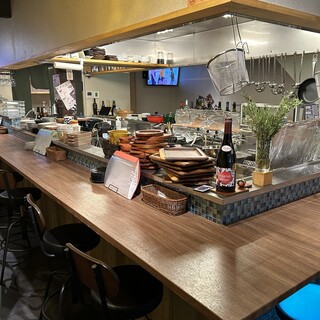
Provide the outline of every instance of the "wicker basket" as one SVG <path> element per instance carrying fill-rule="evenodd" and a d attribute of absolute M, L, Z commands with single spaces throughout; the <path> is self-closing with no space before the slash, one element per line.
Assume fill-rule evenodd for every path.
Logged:
<path fill-rule="evenodd" d="M 66 150 L 63 149 L 56 146 L 51 146 L 46 149 L 47 151 L 47 157 L 52 160 L 57 161 L 65 160 L 66 158 Z"/>
<path fill-rule="evenodd" d="M 169 214 L 174 215 L 184 214 L 187 210 L 187 200 L 188 200 L 186 196 L 179 193 L 170 189 L 165 188 L 159 185 L 152 184 L 141 187 L 142 196 L 143 196 L 142 200 L 147 204 L 151 206 L 161 210 Z"/>

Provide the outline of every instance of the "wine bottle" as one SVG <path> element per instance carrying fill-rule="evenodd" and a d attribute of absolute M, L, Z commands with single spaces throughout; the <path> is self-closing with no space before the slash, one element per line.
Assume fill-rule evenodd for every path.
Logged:
<path fill-rule="evenodd" d="M 98 113 L 98 109 L 95 97 L 94 99 L 93 106 L 93 115 L 97 115 Z"/>
<path fill-rule="evenodd" d="M 235 190 L 236 182 L 236 155 L 233 144 L 232 139 L 232 118 L 226 118 L 224 128 L 224 135 L 222 143 L 217 155 L 216 164 L 216 190 L 223 192 L 232 192 Z"/>
<path fill-rule="evenodd" d="M 113 99 L 111 111 L 113 117 L 115 115 L 116 109 L 116 103 Z"/>
<path fill-rule="evenodd" d="M 232 112 L 237 112 L 237 109 L 236 102 L 233 102 L 232 107 Z"/>

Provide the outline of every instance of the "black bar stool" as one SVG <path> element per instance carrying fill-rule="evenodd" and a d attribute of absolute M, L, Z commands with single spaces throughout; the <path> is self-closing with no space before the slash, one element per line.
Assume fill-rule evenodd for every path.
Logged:
<path fill-rule="evenodd" d="M 6 234 L 5 238 L 1 243 L 1 248 L 3 248 L 2 267 L 1 271 L 0 284 L 4 285 L 4 275 L 7 264 L 7 257 L 8 251 L 19 252 L 30 250 L 31 247 L 28 235 L 28 217 L 26 216 L 25 203 L 24 199 L 27 194 L 32 194 L 36 202 L 41 198 L 41 191 L 35 187 L 16 187 L 17 181 L 21 180 L 21 175 L 16 174 L 6 170 L 0 170 L 0 188 L 5 190 L 0 193 L 0 203 L 6 207 L 8 222 L 6 228 Z M 17 234 L 27 243 L 27 247 L 17 248 L 10 248 L 9 244 Z M 15 233 L 12 232 L 19 226 L 21 232 Z"/>
<path fill-rule="evenodd" d="M 17 184 L 22 181 L 23 181 L 24 177 L 17 172 L 13 171 L 12 173 L 11 171 L 10 178 L 9 176 L 11 188 L 16 188 Z M 0 193 L 7 190 L 7 184 L 4 179 L 2 175 L 2 172 L 4 172 L 4 170 L 0 170 Z M 2 215 L 4 214 L 0 215 L 1 220 L 3 218 L 8 219 L 8 214 L 7 210 L 9 210 L 6 208 L 6 211 L 4 215 Z M 6 225 L 0 225 L 0 229 L 7 229 L 8 225 L 8 223 L 4 224 Z M 4 203 L 1 203 L 0 201 L 0 206 L 2 207 L 6 207 Z"/>
<path fill-rule="evenodd" d="M 120 320 L 125 319 L 135 319 L 143 317 L 149 319 L 147 315 L 157 308 L 162 301 L 163 291 L 162 283 L 155 278 L 148 272 L 138 265 L 122 265 L 111 268 L 103 262 L 85 254 L 68 242 L 66 252 L 72 275 L 72 285 L 73 301 L 81 301 L 84 308 L 85 306 L 82 293 L 84 288 L 91 290 L 91 300 L 100 306 L 100 311 L 99 318 L 106 319 Z M 66 312 L 70 311 L 69 307 Z M 68 319 L 68 315 L 65 315 Z"/>
<path fill-rule="evenodd" d="M 40 209 L 34 202 L 30 194 L 25 197 L 25 199 L 29 214 L 31 218 L 35 233 L 40 245 L 41 249 L 45 256 L 52 258 L 65 257 L 64 249 L 66 248 L 66 243 L 71 243 L 76 247 L 86 252 L 95 248 L 100 243 L 100 236 L 98 235 L 91 229 L 83 223 L 72 223 L 58 226 L 48 230 L 46 230 L 46 226 L 45 219 Z M 60 311 L 65 287 L 68 282 L 70 273 L 66 264 L 66 270 L 61 272 L 54 269 L 49 277 L 41 309 L 40 320 L 43 316 L 48 319 L 45 313 L 45 306 L 53 297 L 59 294 L 60 298 L 58 310 L 58 319 L 61 319 Z M 61 284 L 60 288 L 49 295 L 50 290 L 53 279 L 56 275 L 60 275 L 62 274 L 67 275 L 67 280 L 62 283 Z"/>
<path fill-rule="evenodd" d="M 320 309 L 319 305 L 320 297 L 320 285 L 314 283 L 310 283 L 299 290 L 281 302 L 276 306 L 276 312 L 281 320 L 293 320 L 297 319 L 302 320 L 311 320 L 320 319 Z"/>

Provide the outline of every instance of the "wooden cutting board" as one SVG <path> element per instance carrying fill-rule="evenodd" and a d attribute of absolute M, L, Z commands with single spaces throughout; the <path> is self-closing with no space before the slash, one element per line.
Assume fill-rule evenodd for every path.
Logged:
<path fill-rule="evenodd" d="M 206 175 L 212 175 L 215 173 L 215 169 L 214 168 L 210 168 L 198 169 L 186 172 L 184 171 L 177 171 L 172 169 L 166 168 L 165 167 L 165 171 L 169 172 L 176 176 L 181 178 L 186 177 L 194 177 Z"/>
<path fill-rule="evenodd" d="M 165 169 L 173 170 L 178 171 L 188 172 L 193 171 L 197 169 L 207 169 L 214 168 L 213 163 L 208 163 L 200 166 L 186 167 L 184 168 L 183 166 L 182 168 L 177 166 L 169 165 L 157 162 L 158 161 L 154 161 L 151 159 L 152 161 L 156 163 L 161 167 Z M 152 154 L 150 157 L 151 158 Z"/>
<path fill-rule="evenodd" d="M 180 168 L 183 170 L 190 168 L 198 167 L 199 168 L 203 166 L 209 165 L 213 165 L 213 158 L 208 158 L 207 160 L 203 161 L 168 161 L 160 157 L 159 154 L 154 154 L 149 158 L 158 163 L 179 168 Z"/>

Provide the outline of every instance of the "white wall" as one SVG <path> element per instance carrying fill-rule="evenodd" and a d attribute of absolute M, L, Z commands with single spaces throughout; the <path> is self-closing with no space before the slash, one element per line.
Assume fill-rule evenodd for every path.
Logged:
<path fill-rule="evenodd" d="M 129 73 L 115 73 L 113 74 L 107 74 L 97 75 L 93 77 L 83 77 L 83 81 L 84 111 L 85 116 L 92 116 L 92 108 L 93 98 L 86 98 L 86 91 L 99 91 L 99 99 L 96 99 L 99 109 L 100 109 L 102 101 L 108 101 L 116 100 L 116 105 L 122 109 L 130 110 L 130 78 Z"/>

